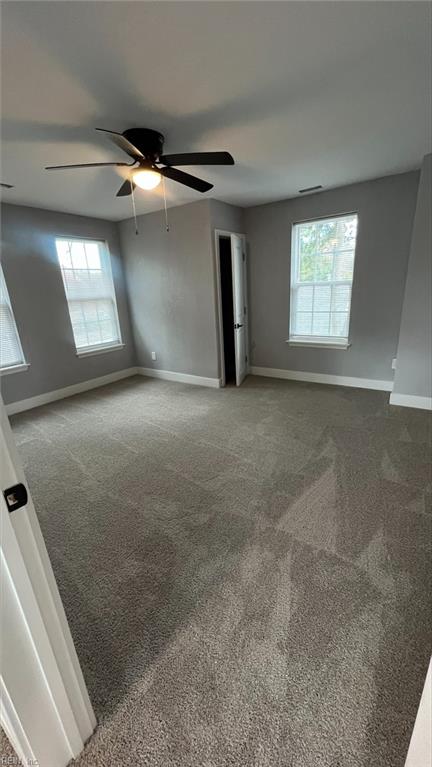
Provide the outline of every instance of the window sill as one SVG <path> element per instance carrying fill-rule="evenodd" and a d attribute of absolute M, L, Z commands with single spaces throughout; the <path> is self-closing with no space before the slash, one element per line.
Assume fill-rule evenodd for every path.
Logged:
<path fill-rule="evenodd" d="M 91 356 L 119 350 L 124 348 L 125 344 L 121 343 L 112 344 L 112 345 L 93 347 L 84 348 L 77 350 L 76 354 L 79 358 Z"/>
<path fill-rule="evenodd" d="M 305 338 L 306 339 L 287 339 L 286 344 L 287 342 L 290 346 L 299 347 L 324 348 L 336 350 L 347 350 L 351 345 L 350 341 L 345 341 L 339 342 L 331 340 L 327 341 L 324 340 L 314 339 L 309 340 Z"/>
<path fill-rule="evenodd" d="M 1 376 L 26 371 L 30 366 L 29 364 L 25 363 L 20 363 L 20 364 L 0 369 L 0 374 Z"/>

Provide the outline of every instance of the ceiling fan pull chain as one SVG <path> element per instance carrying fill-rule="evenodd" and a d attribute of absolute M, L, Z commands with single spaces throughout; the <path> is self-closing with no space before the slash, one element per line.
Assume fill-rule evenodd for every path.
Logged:
<path fill-rule="evenodd" d="M 165 217 L 166 227 L 166 231 L 169 232 L 169 227 L 167 209 L 166 197 L 165 184 L 165 179 L 162 175 L 162 183 L 163 191 L 164 203 Z"/>
<path fill-rule="evenodd" d="M 131 179 L 130 180 L 131 192 L 132 202 L 133 212 L 135 227 L 135 234 L 137 235 L 139 234 L 138 229 L 137 221 L 136 210 L 134 195 L 134 185 Z"/>

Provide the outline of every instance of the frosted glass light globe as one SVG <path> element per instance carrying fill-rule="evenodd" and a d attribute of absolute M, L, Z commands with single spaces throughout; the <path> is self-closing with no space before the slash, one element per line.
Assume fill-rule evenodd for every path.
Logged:
<path fill-rule="evenodd" d="M 136 185 L 143 189 L 147 190 L 151 190 L 157 187 L 161 180 L 161 175 L 155 171 L 151 170 L 139 170 L 133 174 L 133 180 Z"/>

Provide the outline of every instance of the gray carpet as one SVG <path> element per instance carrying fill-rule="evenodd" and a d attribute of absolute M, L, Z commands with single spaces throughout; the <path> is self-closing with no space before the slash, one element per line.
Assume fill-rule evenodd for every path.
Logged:
<path fill-rule="evenodd" d="M 431 636 L 430 589 L 431 510 L 430 503 L 430 413 L 387 406 L 388 393 L 251 378 L 239 389 L 214 390 L 136 377 L 13 417 L 13 427 L 100 727 L 75 765 L 82 767 L 229 767 L 399 767 L 403 765 L 427 667 Z"/>

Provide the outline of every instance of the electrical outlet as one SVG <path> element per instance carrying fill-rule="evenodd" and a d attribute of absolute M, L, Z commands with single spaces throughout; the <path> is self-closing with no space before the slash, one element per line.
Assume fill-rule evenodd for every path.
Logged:
<path fill-rule="evenodd" d="M 395 370 L 396 370 L 397 362 L 397 358 L 393 358 L 392 361 L 392 369 Z"/>
<path fill-rule="evenodd" d="M 157 356 L 155 351 L 152 351 L 151 356 L 153 361 L 156 361 L 157 360 Z"/>

